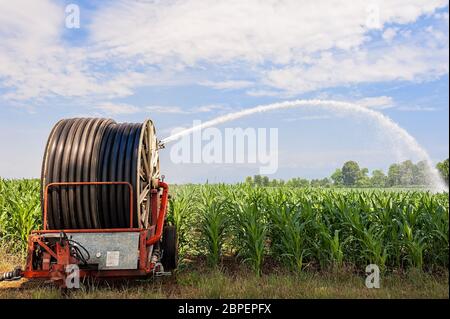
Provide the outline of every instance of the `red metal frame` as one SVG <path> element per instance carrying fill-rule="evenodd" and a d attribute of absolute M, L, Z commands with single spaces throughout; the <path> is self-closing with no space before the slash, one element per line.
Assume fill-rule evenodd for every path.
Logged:
<path fill-rule="evenodd" d="M 127 182 L 57 182 L 46 184 L 44 191 L 44 205 L 43 230 L 36 230 L 32 232 L 28 239 L 28 253 L 25 271 L 23 273 L 24 277 L 29 278 L 43 278 L 55 280 L 64 286 L 65 270 L 65 266 L 71 263 L 78 263 L 70 256 L 68 245 L 57 243 L 54 250 L 42 241 L 45 234 L 60 233 L 95 233 L 118 232 L 139 232 L 139 263 L 137 269 L 131 270 L 100 270 L 80 269 L 80 277 L 86 277 L 88 276 L 102 278 L 121 277 L 135 277 L 146 276 L 153 270 L 155 265 L 151 260 L 149 255 L 151 246 L 157 243 L 161 238 L 167 209 L 169 185 L 160 181 L 157 187 L 163 189 L 161 197 L 161 201 L 158 206 L 159 196 L 159 191 L 151 194 L 152 225 L 147 228 L 133 228 L 133 189 L 131 184 Z M 50 187 L 63 186 L 69 186 L 71 185 L 75 186 L 92 185 L 127 185 L 130 192 L 130 228 L 99 229 L 74 229 L 52 230 L 47 229 L 48 192 Z M 34 269 L 33 262 L 33 257 L 37 246 L 41 247 L 44 251 L 45 256 L 42 269 Z M 51 256 L 56 260 L 56 264 L 54 263 L 50 264 Z M 156 223 L 153 221 L 156 216 Z"/>
<path fill-rule="evenodd" d="M 159 212 L 156 227 L 155 235 L 148 239 L 146 243 L 148 247 L 149 246 L 155 244 L 160 238 L 162 234 L 165 217 L 167 209 L 168 191 L 168 186 L 167 184 L 163 182 L 159 182 L 159 187 L 163 188 L 162 200 L 161 200 Z"/>

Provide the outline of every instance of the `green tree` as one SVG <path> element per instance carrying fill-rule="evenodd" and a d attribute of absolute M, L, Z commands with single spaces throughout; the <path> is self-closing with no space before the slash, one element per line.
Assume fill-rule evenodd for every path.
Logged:
<path fill-rule="evenodd" d="M 298 187 L 296 183 L 296 178 L 291 178 L 293 179 L 289 179 L 286 183 L 286 186 L 293 188 Z"/>
<path fill-rule="evenodd" d="M 342 170 L 343 180 L 343 184 L 347 186 L 355 186 L 355 185 L 359 178 L 361 173 L 360 170 L 358 163 L 354 161 L 348 161 L 343 165 Z"/>
<path fill-rule="evenodd" d="M 330 187 L 332 184 L 331 180 L 328 178 L 326 177 L 322 179 L 319 182 L 320 186 L 323 187 Z"/>
<path fill-rule="evenodd" d="M 400 184 L 400 165 L 398 164 L 391 164 L 388 170 L 387 185 L 392 187 L 393 186 L 401 185 Z"/>
<path fill-rule="evenodd" d="M 289 180 L 288 180 L 286 184 L 286 186 L 292 187 L 295 188 L 306 187 L 310 186 L 310 182 L 306 179 L 300 178 L 293 178 Z"/>
<path fill-rule="evenodd" d="M 272 187 L 276 187 L 281 185 L 281 181 L 283 180 L 272 179 L 269 183 L 270 186 Z"/>
<path fill-rule="evenodd" d="M 416 185 L 424 185 L 428 184 L 427 177 L 427 166 L 425 161 L 421 161 L 414 165 L 413 176 L 413 184 Z"/>
<path fill-rule="evenodd" d="M 443 179 L 446 183 L 448 186 L 449 182 L 449 160 L 448 158 L 442 162 L 439 162 L 436 166 L 440 173 Z"/>
<path fill-rule="evenodd" d="M 262 186 L 266 187 L 270 185 L 269 184 L 270 182 L 268 177 L 267 176 L 263 176 L 262 179 Z"/>
<path fill-rule="evenodd" d="M 311 186 L 314 187 L 330 187 L 331 185 L 331 180 L 328 178 L 326 177 L 322 179 L 312 179 L 310 183 Z"/>
<path fill-rule="evenodd" d="M 249 177 L 246 177 L 245 183 L 248 184 L 253 185 L 253 178 L 251 176 L 247 176 Z"/>
<path fill-rule="evenodd" d="M 368 175 L 369 172 L 367 168 L 362 168 L 358 177 L 356 184 L 359 187 L 369 187 L 370 185 L 370 179 Z"/>
<path fill-rule="evenodd" d="M 387 183 L 387 178 L 383 171 L 378 169 L 379 170 L 374 170 L 370 179 L 370 185 L 373 187 L 385 187 Z"/>
<path fill-rule="evenodd" d="M 262 176 L 260 175 L 254 175 L 253 182 L 254 180 L 254 185 L 258 186 L 262 186 Z"/>
<path fill-rule="evenodd" d="M 400 185 L 406 186 L 413 185 L 415 165 L 409 160 L 405 161 L 400 164 Z"/>
<path fill-rule="evenodd" d="M 338 170 L 337 168 L 333 174 L 332 174 L 330 178 L 332 179 L 333 183 L 335 186 L 339 186 L 343 185 L 343 179 L 342 170 L 338 168 Z"/>
<path fill-rule="evenodd" d="M 302 178 L 298 178 L 297 181 L 298 179 L 298 183 L 299 187 L 306 187 L 310 186 L 310 181 L 306 179 Z"/>

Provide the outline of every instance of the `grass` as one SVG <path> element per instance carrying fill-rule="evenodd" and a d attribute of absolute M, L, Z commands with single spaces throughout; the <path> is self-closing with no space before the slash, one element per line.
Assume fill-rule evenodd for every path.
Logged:
<path fill-rule="evenodd" d="M 364 284 L 364 277 L 350 272 L 311 272 L 305 271 L 300 274 L 295 275 L 289 272 L 281 272 L 258 276 L 244 268 L 230 275 L 226 270 L 205 268 L 185 270 L 172 277 L 131 282 L 119 282 L 107 284 L 99 282 L 89 283 L 79 290 L 71 292 L 69 296 L 62 295 L 59 290 L 51 285 L 43 283 L 22 281 L 18 282 L 0 283 L 0 298 L 31 298 L 35 299 L 74 298 L 128 298 L 132 299 L 141 298 L 196 298 L 283 298 L 289 299 L 318 298 L 449 298 L 448 285 L 448 273 L 431 275 L 420 271 L 413 271 L 403 274 L 389 274 L 382 277 L 380 289 L 367 289 Z"/>
<path fill-rule="evenodd" d="M 371 298 L 449 298 L 449 277 L 448 270 L 444 269 L 430 273 L 415 269 L 411 269 L 406 272 L 399 271 L 387 273 L 381 276 L 381 287 L 377 289 L 369 289 L 365 287 L 365 275 L 357 272 L 353 269 L 321 271 L 311 270 L 306 270 L 299 273 L 292 273 L 279 264 L 266 262 L 261 276 L 257 276 L 250 268 L 238 263 L 232 258 L 224 258 L 218 267 L 210 268 L 206 259 L 198 258 L 170 277 L 141 280 L 108 282 L 100 281 L 90 281 L 83 283 L 81 289 L 72 291 L 68 295 L 62 294 L 60 290 L 50 283 L 34 280 L 23 279 L 11 282 L 0 282 L 0 299 L 58 299 L 63 298 L 86 299 L 139 299 L 188 298 L 275 298 L 298 299 L 333 298 Z M 0 248 L 0 272 L 10 270 L 16 265 L 23 264 L 23 260 L 15 255 L 10 255 Z"/>
<path fill-rule="evenodd" d="M 12 253 L 10 248 L 9 248 L 4 245 L 0 245 L 0 273 L 1 273 L 13 270 L 14 267 L 20 265 L 24 265 L 25 261 L 25 256 L 24 254 Z"/>

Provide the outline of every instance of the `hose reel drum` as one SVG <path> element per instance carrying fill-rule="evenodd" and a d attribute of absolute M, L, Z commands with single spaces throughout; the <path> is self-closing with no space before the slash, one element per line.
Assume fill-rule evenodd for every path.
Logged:
<path fill-rule="evenodd" d="M 130 206 L 133 208 L 133 226 L 137 228 L 147 228 L 151 221 L 150 197 L 153 190 L 157 189 L 160 176 L 158 146 L 155 127 L 151 120 L 147 120 L 142 123 L 117 123 L 111 119 L 95 118 L 76 118 L 60 120 L 53 128 L 48 139 L 43 161 L 41 176 L 42 191 L 49 182 L 128 182 L 133 188 L 133 201 L 130 205 L 130 194 L 126 185 L 97 185 L 75 186 L 66 185 L 49 189 L 47 201 L 48 229 L 104 229 L 129 227 L 129 219 Z M 43 190 L 40 201 L 44 201 Z"/>

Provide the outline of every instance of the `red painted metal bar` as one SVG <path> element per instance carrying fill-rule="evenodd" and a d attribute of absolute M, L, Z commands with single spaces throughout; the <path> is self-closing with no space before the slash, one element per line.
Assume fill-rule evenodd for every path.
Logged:
<path fill-rule="evenodd" d="M 35 238 L 31 240 L 37 243 L 43 248 L 53 257 L 56 259 L 58 259 L 57 254 L 52 250 L 43 242 L 38 238 Z"/>
<path fill-rule="evenodd" d="M 165 217 L 167 209 L 168 195 L 169 188 L 167 184 L 163 182 L 159 182 L 159 187 L 163 188 L 162 201 L 161 199 L 160 209 L 157 222 L 156 227 L 155 235 L 154 235 L 148 239 L 146 243 L 148 247 L 149 246 L 152 245 L 159 241 L 160 238 L 162 234 Z"/>
<path fill-rule="evenodd" d="M 113 228 L 109 229 L 73 229 L 51 230 L 35 230 L 30 233 L 33 234 L 41 234 L 58 233 L 62 233 L 60 232 L 67 233 L 101 233 L 128 232 L 138 232 L 145 229 L 137 228 Z"/>
<path fill-rule="evenodd" d="M 148 275 L 148 271 L 140 269 L 134 270 L 88 270 L 80 269 L 79 273 L 81 278 L 89 277 L 102 278 L 129 278 L 142 277 Z M 36 278 L 49 279 L 49 271 L 40 270 L 32 271 L 27 270 L 23 272 L 23 276 L 30 279 L 32 278 Z"/>
<path fill-rule="evenodd" d="M 133 228 L 133 189 L 132 185 L 128 182 L 53 182 L 45 185 L 44 196 L 44 205 L 43 230 L 46 231 L 47 229 L 47 221 L 48 215 L 47 217 L 48 203 L 48 191 L 50 187 L 59 186 L 69 186 L 92 185 L 127 185 L 129 189 L 130 197 L 130 229 Z"/>

